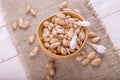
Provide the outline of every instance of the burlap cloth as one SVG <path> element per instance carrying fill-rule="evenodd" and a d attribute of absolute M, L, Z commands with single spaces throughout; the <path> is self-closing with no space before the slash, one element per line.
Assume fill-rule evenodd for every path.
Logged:
<path fill-rule="evenodd" d="M 98 54 L 97 56 L 101 58 L 102 58 L 102 62 L 100 66 L 92 66 L 91 63 L 85 66 L 82 66 L 81 63 L 76 61 L 75 58 L 75 57 L 65 60 L 55 60 L 55 66 L 57 70 L 54 80 L 120 80 L 120 75 L 119 77 L 120 71 L 120 61 L 119 57 L 117 53 L 113 48 L 112 42 L 110 40 L 108 35 L 107 37 L 106 31 L 100 20 L 95 16 L 94 17 L 94 13 L 92 9 L 88 7 L 88 4 L 86 0 L 67 0 L 69 4 L 68 7 L 72 9 L 79 9 L 80 11 L 80 13 L 85 19 L 86 20 L 90 21 L 92 24 L 90 27 L 90 31 L 93 31 L 97 33 L 101 38 L 101 40 L 99 44 L 102 44 L 107 47 L 107 50 L 105 54 Z M 40 54 L 36 57 L 31 59 L 29 56 L 30 53 L 33 48 L 38 44 L 36 39 L 35 44 L 30 45 L 28 42 L 28 37 L 33 33 L 35 33 L 35 31 L 39 22 L 44 18 L 51 14 L 59 11 L 58 8 L 58 4 L 63 1 L 61 0 L 32 0 L 28 0 L 28 2 L 31 2 L 32 7 L 33 7 L 39 11 L 39 13 L 37 17 L 36 18 L 32 17 L 29 15 L 24 17 L 24 19 L 29 20 L 31 23 L 31 25 L 29 29 L 27 30 L 23 30 L 17 29 L 17 31 L 13 32 L 11 28 L 9 25 L 8 29 L 10 33 L 13 38 L 13 42 L 17 49 L 17 51 L 19 54 L 20 58 L 24 65 L 26 71 L 27 77 L 28 75 L 28 80 L 42 80 L 44 76 L 48 74 L 48 70 L 45 67 L 46 63 L 52 59 L 46 55 L 41 51 L 40 50 Z M 91 50 L 89 46 L 87 44 L 84 49 L 85 51 L 89 53 Z M 27 1 L 25 6 L 27 6 Z M 23 15 L 23 12 L 19 13 L 21 14 L 22 13 Z M 17 67 L 17 66 L 18 65 L 14 66 Z M 36 2 L 35 4 L 34 1 Z M 32 2 L 33 1 L 33 5 Z"/>

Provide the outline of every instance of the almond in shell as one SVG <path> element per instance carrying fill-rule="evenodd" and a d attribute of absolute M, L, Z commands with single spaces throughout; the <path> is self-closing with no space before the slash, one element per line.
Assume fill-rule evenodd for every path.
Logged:
<path fill-rule="evenodd" d="M 31 13 L 34 17 L 37 16 L 37 11 L 33 9 L 30 10 Z"/>
<path fill-rule="evenodd" d="M 59 8 L 60 9 L 62 10 L 63 9 L 67 7 L 67 1 L 64 1 L 60 3 Z"/>
<path fill-rule="evenodd" d="M 26 8 L 26 14 L 29 14 L 30 12 L 30 8 L 29 4 Z"/>
<path fill-rule="evenodd" d="M 49 69 L 55 68 L 54 67 L 55 62 L 51 60 L 52 61 L 48 61 L 48 63 L 44 66 Z"/>
<path fill-rule="evenodd" d="M 34 42 L 35 40 L 35 35 L 33 33 L 29 38 L 29 42 L 30 44 Z"/>
<path fill-rule="evenodd" d="M 67 52 L 65 48 L 63 47 L 61 47 L 61 54 L 63 55 L 67 55 Z"/>
<path fill-rule="evenodd" d="M 100 41 L 100 37 L 96 37 L 92 39 L 92 43 L 98 43 Z"/>
<path fill-rule="evenodd" d="M 22 28 L 23 28 L 23 19 L 21 18 L 19 18 L 18 23 L 19 27 Z"/>
<path fill-rule="evenodd" d="M 39 53 L 39 47 L 37 45 L 31 52 L 29 56 L 32 57 L 34 57 L 38 55 Z"/>
<path fill-rule="evenodd" d="M 30 23 L 28 22 L 30 21 L 24 21 L 23 24 L 23 29 L 24 29 L 28 28 Z"/>
<path fill-rule="evenodd" d="M 89 38 L 92 38 L 97 36 L 98 35 L 94 32 L 89 32 L 88 35 Z"/>
<path fill-rule="evenodd" d="M 17 29 L 17 21 L 16 21 L 12 23 L 12 29 L 15 30 Z"/>
<path fill-rule="evenodd" d="M 92 65 L 96 65 L 96 66 L 100 64 L 101 63 L 101 59 L 99 58 L 97 58 L 92 61 Z"/>
<path fill-rule="evenodd" d="M 87 65 L 90 61 L 90 59 L 86 58 L 82 60 L 82 65 Z"/>
<path fill-rule="evenodd" d="M 52 76 L 54 76 L 56 73 L 55 68 L 52 68 L 48 71 L 51 73 L 48 73 Z"/>
<path fill-rule="evenodd" d="M 91 59 L 95 58 L 96 54 L 96 52 L 90 52 L 87 56 L 87 58 Z"/>

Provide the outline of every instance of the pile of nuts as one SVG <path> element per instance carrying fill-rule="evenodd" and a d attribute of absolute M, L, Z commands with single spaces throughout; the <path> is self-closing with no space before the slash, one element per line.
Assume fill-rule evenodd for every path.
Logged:
<path fill-rule="evenodd" d="M 22 29 L 27 30 L 30 26 L 30 22 L 27 20 L 22 19 L 24 18 L 19 18 L 18 20 L 13 22 L 12 24 L 12 28 L 15 32 L 17 29 L 17 28 L 21 29 L 24 30 Z M 32 16 L 35 17 L 36 17 L 38 13 L 37 10 L 33 9 L 28 5 L 26 8 L 25 13 L 26 11 L 26 15 L 27 15 L 31 13 Z M 35 46 L 31 51 L 29 55 L 30 57 L 34 57 L 38 55 L 39 53 L 39 47 L 37 46 Z M 28 40 L 29 44 L 33 44 L 33 43 L 35 40 L 35 34 L 31 34 L 28 38 Z"/>
<path fill-rule="evenodd" d="M 82 51 L 76 56 L 76 60 L 80 62 L 81 62 L 82 65 L 87 65 L 92 59 L 92 63 L 91 64 L 96 66 L 99 65 L 100 65 L 101 61 L 101 59 L 97 57 L 97 53 L 94 51 L 93 51 L 88 54 L 84 51 Z M 96 44 L 100 41 L 100 37 L 97 37 L 97 34 L 94 32 L 89 32 L 88 37 L 91 38 L 92 38 L 91 41 L 92 43 Z"/>
<path fill-rule="evenodd" d="M 66 15 L 62 13 L 59 13 L 55 15 L 51 20 L 52 21 L 44 21 L 43 26 L 42 39 L 43 43 L 46 48 L 47 49 L 51 51 L 52 53 L 60 55 L 68 55 L 73 53 L 80 48 L 83 42 L 84 42 L 85 36 L 84 28 L 83 28 L 80 26 L 76 24 L 73 24 L 80 21 L 80 19 L 72 17 L 70 16 L 72 15 Z M 74 37 L 74 36 L 76 32 L 77 38 L 77 44 L 75 48 L 76 49 L 71 49 L 70 46 L 70 42 L 73 37 Z"/>
<path fill-rule="evenodd" d="M 51 60 L 49 61 L 48 62 L 45 67 L 49 70 L 49 74 L 44 77 L 43 80 L 53 80 L 54 75 L 55 77 L 56 71 L 54 64 L 55 66 L 55 62 Z"/>

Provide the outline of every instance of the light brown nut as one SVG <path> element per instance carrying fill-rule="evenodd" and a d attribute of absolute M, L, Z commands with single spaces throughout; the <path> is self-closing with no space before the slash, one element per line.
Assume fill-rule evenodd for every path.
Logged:
<path fill-rule="evenodd" d="M 60 40 L 56 38 L 52 38 L 50 41 L 51 44 L 54 43 L 58 42 Z"/>
<path fill-rule="evenodd" d="M 50 31 L 53 29 L 54 25 L 53 23 L 49 23 L 48 28 L 49 32 Z"/>
<path fill-rule="evenodd" d="M 51 33 L 52 33 L 53 36 L 57 35 L 57 32 L 54 28 Z"/>
<path fill-rule="evenodd" d="M 31 13 L 34 17 L 37 16 L 37 11 L 33 9 L 30 10 Z"/>
<path fill-rule="evenodd" d="M 64 39 L 63 40 L 62 42 L 64 46 L 69 46 L 70 42 L 68 40 Z"/>
<path fill-rule="evenodd" d="M 101 59 L 99 58 L 97 58 L 92 61 L 92 65 L 100 65 L 101 61 Z"/>
<path fill-rule="evenodd" d="M 69 31 L 70 32 L 66 32 L 67 36 L 71 38 L 73 38 L 74 34 L 73 32 Z"/>
<path fill-rule="evenodd" d="M 59 8 L 59 9 L 63 10 L 62 9 L 67 7 L 67 2 L 66 1 L 62 1 L 64 2 L 60 3 Z"/>
<path fill-rule="evenodd" d="M 53 49 L 60 45 L 61 43 L 62 42 L 57 42 L 50 45 L 51 50 L 52 49 Z"/>
<path fill-rule="evenodd" d="M 66 50 L 69 56 L 71 54 L 69 48 L 66 48 Z"/>
<path fill-rule="evenodd" d="M 49 73 L 51 76 L 55 76 L 56 72 L 55 68 L 51 68 L 49 71 Z"/>
<path fill-rule="evenodd" d="M 49 22 L 48 21 L 44 21 L 46 22 L 43 22 L 44 27 L 48 27 L 49 26 Z"/>
<path fill-rule="evenodd" d="M 83 31 L 79 33 L 79 37 L 81 41 L 84 41 L 85 37 L 85 33 Z"/>
<path fill-rule="evenodd" d="M 51 60 L 52 61 L 48 61 L 48 63 L 44 66 L 49 69 L 54 68 L 54 66 L 55 62 Z"/>
<path fill-rule="evenodd" d="M 30 12 L 30 8 L 29 4 L 26 8 L 26 14 L 29 14 Z"/>
<path fill-rule="evenodd" d="M 57 53 L 60 54 L 61 52 L 61 46 L 58 46 L 57 49 Z"/>
<path fill-rule="evenodd" d="M 75 30 L 75 33 L 78 34 L 80 33 L 80 29 L 79 28 Z"/>
<path fill-rule="evenodd" d="M 71 18 L 71 15 L 66 15 L 65 19 L 66 17 L 66 19 Z"/>
<path fill-rule="evenodd" d="M 49 34 L 50 41 L 54 36 L 52 34 Z"/>
<path fill-rule="evenodd" d="M 63 47 L 61 47 L 61 54 L 63 55 L 67 55 L 67 52 L 65 48 Z"/>
<path fill-rule="evenodd" d="M 71 49 L 70 47 L 69 51 L 73 53 L 74 51 L 75 53 L 75 49 Z"/>
<path fill-rule="evenodd" d="M 58 29 L 64 29 L 62 26 L 58 25 L 56 25 L 55 27 L 56 31 Z"/>
<path fill-rule="evenodd" d="M 69 18 L 67 19 L 69 23 L 70 21 L 71 23 L 76 21 L 75 20 L 74 18 Z"/>
<path fill-rule="evenodd" d="M 76 49 L 78 50 L 80 47 L 81 46 L 77 44 L 75 48 Z"/>
<path fill-rule="evenodd" d="M 56 30 L 58 34 L 64 34 L 64 29 L 58 29 Z"/>
<path fill-rule="evenodd" d="M 51 51 L 52 53 L 57 54 L 57 50 L 53 49 L 51 49 Z"/>
<path fill-rule="evenodd" d="M 19 28 L 23 28 L 23 19 L 21 18 L 19 18 L 18 22 Z"/>
<path fill-rule="evenodd" d="M 56 35 L 53 37 L 60 39 L 58 40 L 64 39 L 64 35 L 62 34 L 58 35 Z"/>
<path fill-rule="evenodd" d="M 91 59 L 95 58 L 96 54 L 96 52 L 90 52 L 87 56 L 87 58 Z"/>
<path fill-rule="evenodd" d="M 42 38 L 47 38 L 49 36 L 50 32 L 48 31 L 42 34 Z"/>
<path fill-rule="evenodd" d="M 37 45 L 31 52 L 29 56 L 32 57 L 34 57 L 38 55 L 39 53 L 39 47 Z"/>
<path fill-rule="evenodd" d="M 35 40 L 35 35 L 33 33 L 30 37 L 29 35 L 29 39 L 28 39 L 30 44 L 32 44 Z"/>
<path fill-rule="evenodd" d="M 71 11 L 73 9 L 68 8 L 64 8 L 61 10 L 66 11 Z"/>
<path fill-rule="evenodd" d="M 100 37 L 96 37 L 92 39 L 92 43 L 98 43 L 100 41 Z"/>
<path fill-rule="evenodd" d="M 52 23 L 55 23 L 56 16 L 54 16 L 51 20 Z"/>
<path fill-rule="evenodd" d="M 53 80 L 52 76 L 48 75 L 44 77 L 43 80 Z"/>
<path fill-rule="evenodd" d="M 87 65 L 90 61 L 90 59 L 86 58 L 82 60 L 82 65 Z"/>
<path fill-rule="evenodd" d="M 23 29 L 24 29 L 28 28 L 30 23 L 28 22 L 30 21 L 24 21 L 23 24 Z"/>
<path fill-rule="evenodd" d="M 55 20 L 55 24 L 61 25 L 65 25 L 67 23 L 63 20 L 65 19 L 57 18 Z"/>
<path fill-rule="evenodd" d="M 43 33 L 48 32 L 49 32 L 48 28 L 43 28 Z"/>
<path fill-rule="evenodd" d="M 85 51 L 81 51 L 80 54 L 80 56 L 87 57 L 87 53 L 86 55 Z"/>
<path fill-rule="evenodd" d="M 88 35 L 89 38 L 92 38 L 97 36 L 98 35 L 94 32 L 89 32 Z"/>
<path fill-rule="evenodd" d="M 65 14 L 61 13 L 60 13 L 56 14 L 57 19 L 58 18 L 60 18 L 64 19 L 65 18 Z"/>
<path fill-rule="evenodd" d="M 81 61 L 85 58 L 82 56 L 78 55 L 76 58 L 77 61 Z"/>
<path fill-rule="evenodd" d="M 50 45 L 50 44 L 46 42 L 45 44 L 44 42 L 44 45 L 47 49 Z"/>
<path fill-rule="evenodd" d="M 73 33 L 75 30 L 74 28 L 70 28 L 69 31 Z"/>
<path fill-rule="evenodd" d="M 81 47 L 82 42 L 77 36 L 77 42 Z"/>
<path fill-rule="evenodd" d="M 75 24 L 73 24 L 73 26 L 75 29 L 79 27 L 81 27 Z"/>
<path fill-rule="evenodd" d="M 80 10 L 76 9 L 72 10 L 78 13 L 80 13 Z"/>
<path fill-rule="evenodd" d="M 43 38 L 43 42 L 49 42 L 50 40 L 50 38 Z"/>
<path fill-rule="evenodd" d="M 12 23 L 12 29 L 15 30 L 17 29 L 17 21 L 16 21 Z"/>

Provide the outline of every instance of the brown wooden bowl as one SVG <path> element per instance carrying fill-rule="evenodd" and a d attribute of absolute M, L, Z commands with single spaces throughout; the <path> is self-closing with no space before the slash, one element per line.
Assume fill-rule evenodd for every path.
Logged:
<path fill-rule="evenodd" d="M 45 47 L 42 41 L 42 36 L 43 26 L 43 22 L 47 20 L 48 21 L 49 21 L 58 13 L 54 14 L 48 17 L 41 21 L 39 25 L 38 26 L 36 33 L 39 44 L 43 52 L 47 54 L 49 56 L 55 59 L 66 59 L 74 56 L 80 52 L 82 50 L 86 43 L 88 38 L 88 28 L 87 27 L 83 27 L 83 29 L 86 35 L 85 40 L 84 40 L 82 45 L 78 50 L 73 53 L 72 54 L 63 56 L 64 55 L 58 55 L 51 52 L 47 49 Z M 67 15 L 71 15 L 73 17 L 79 18 L 82 22 L 84 19 L 81 15 L 75 12 L 71 11 L 63 11 L 62 13 L 66 14 Z"/>

